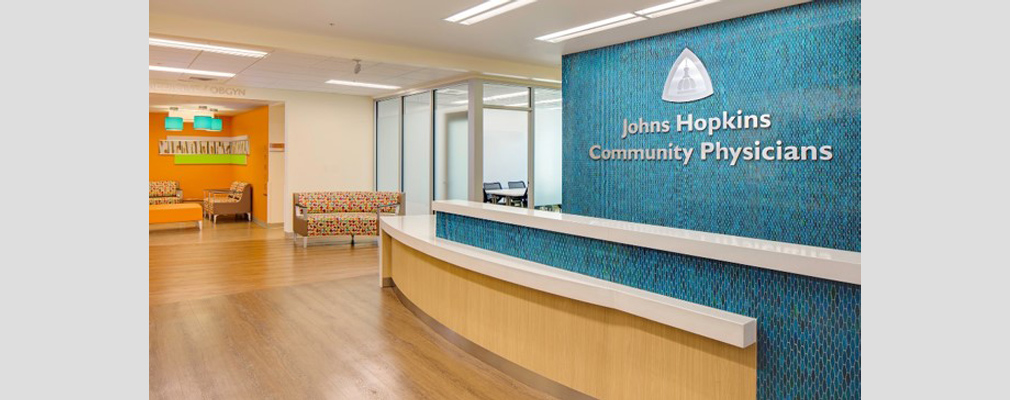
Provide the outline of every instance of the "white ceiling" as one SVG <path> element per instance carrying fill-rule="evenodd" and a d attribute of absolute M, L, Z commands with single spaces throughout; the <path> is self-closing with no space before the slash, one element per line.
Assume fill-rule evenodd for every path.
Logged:
<path fill-rule="evenodd" d="M 359 74 L 353 74 L 354 61 L 348 59 L 302 54 L 278 50 L 273 51 L 263 58 L 253 58 L 198 51 L 149 46 L 149 65 L 184 68 L 208 71 L 235 73 L 235 77 L 227 78 L 156 71 L 149 72 L 150 79 L 212 82 L 238 86 L 324 92 L 370 96 L 391 91 L 387 89 L 376 89 L 327 84 L 326 81 L 332 79 L 393 85 L 407 88 L 459 75 L 463 72 L 429 68 L 423 68 L 404 65 L 372 62 L 365 60 L 361 62 L 362 68 Z"/>
<path fill-rule="evenodd" d="M 149 0 L 150 12 L 305 33 L 419 47 L 428 49 L 543 65 L 560 65 L 561 55 L 678 30 L 800 3 L 808 0 L 720 0 L 682 12 L 589 35 L 556 44 L 534 40 L 539 36 L 664 3 L 670 0 L 540 0 L 534 3 L 469 26 L 442 21 L 448 16 L 481 3 L 484 0 L 336 0 L 330 1 L 308 0 Z M 270 82 L 277 80 L 274 75 L 243 77 Z"/>
<path fill-rule="evenodd" d="M 200 106 L 205 106 L 218 109 L 217 115 L 222 115 L 233 116 L 244 112 L 270 104 L 267 102 L 254 100 L 180 95 L 173 95 L 149 93 L 149 111 L 154 112 L 168 112 L 170 107 L 179 107 L 183 109 L 196 109 Z"/>

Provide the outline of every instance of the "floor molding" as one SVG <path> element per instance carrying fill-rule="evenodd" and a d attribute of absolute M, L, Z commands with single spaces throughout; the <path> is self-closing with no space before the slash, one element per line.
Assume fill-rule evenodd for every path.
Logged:
<path fill-rule="evenodd" d="M 391 288 L 400 302 L 420 320 L 441 336 L 454 345 L 483 362 L 521 382 L 533 388 L 560 399 L 582 400 L 595 398 L 550 379 L 506 359 L 488 350 L 458 334 L 436 320 L 419 308 L 404 295 L 396 286 L 392 278 L 387 278 Z"/>

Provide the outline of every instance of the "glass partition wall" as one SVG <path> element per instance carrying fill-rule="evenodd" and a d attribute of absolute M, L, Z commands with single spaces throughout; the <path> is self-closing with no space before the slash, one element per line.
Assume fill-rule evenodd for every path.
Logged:
<path fill-rule="evenodd" d="M 435 90 L 434 134 L 434 200 L 466 200 L 468 196 L 467 189 L 469 151 L 468 146 L 468 87 L 466 83 Z"/>
<path fill-rule="evenodd" d="M 406 197 L 406 214 L 431 214 L 431 200 L 454 200 L 487 201 L 505 205 L 560 211 L 562 206 L 561 175 L 561 89 L 472 79 L 443 87 L 376 101 L 376 190 L 402 190 Z M 486 183 L 490 184 L 491 194 L 484 190 Z"/>
<path fill-rule="evenodd" d="M 432 98 L 431 91 L 403 97 L 402 155 L 402 165 L 403 189 L 406 199 L 406 215 L 431 214 L 430 203 L 432 196 L 431 172 L 432 168 Z"/>
<path fill-rule="evenodd" d="M 400 178 L 401 171 L 400 164 L 401 156 L 400 135 L 401 103 L 400 99 L 390 99 L 376 102 L 376 174 L 376 191 L 401 191 Z"/>

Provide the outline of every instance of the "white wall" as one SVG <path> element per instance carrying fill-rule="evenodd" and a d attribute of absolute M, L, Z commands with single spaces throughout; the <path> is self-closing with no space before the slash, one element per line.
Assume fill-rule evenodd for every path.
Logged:
<path fill-rule="evenodd" d="M 292 232 L 292 193 L 303 191 L 349 190 L 372 190 L 374 179 L 373 101 L 370 97 L 270 89 L 151 80 L 148 85 L 150 93 L 158 93 L 252 99 L 283 103 L 285 111 L 285 140 L 286 144 L 284 173 L 283 207 L 282 211 L 285 231 Z"/>

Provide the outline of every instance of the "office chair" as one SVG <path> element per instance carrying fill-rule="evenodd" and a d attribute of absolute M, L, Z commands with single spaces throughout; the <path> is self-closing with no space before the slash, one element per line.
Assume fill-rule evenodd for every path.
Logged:
<path fill-rule="evenodd" d="M 497 190 L 502 189 L 500 182 L 483 182 L 483 187 L 484 203 L 495 203 L 494 199 L 487 192 L 487 190 Z"/>

